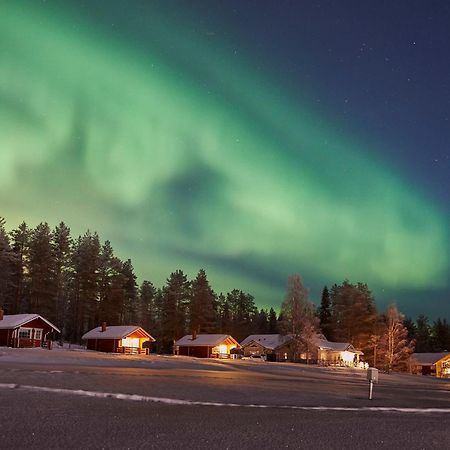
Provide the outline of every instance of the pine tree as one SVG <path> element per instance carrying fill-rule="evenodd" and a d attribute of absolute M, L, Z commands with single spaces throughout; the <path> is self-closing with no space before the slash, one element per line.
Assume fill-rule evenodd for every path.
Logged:
<path fill-rule="evenodd" d="M 41 223 L 31 232 L 31 236 L 29 244 L 29 261 L 30 291 L 30 300 L 29 311 L 41 314 L 48 318 L 50 321 L 54 322 L 56 317 L 55 305 L 56 287 L 54 278 L 55 260 L 52 249 L 52 238 L 50 229 L 47 223 Z"/>
<path fill-rule="evenodd" d="M 416 352 L 430 352 L 432 348 L 431 343 L 431 331 L 428 318 L 424 314 L 420 314 L 416 320 L 416 331 L 415 336 L 416 348 Z"/>
<path fill-rule="evenodd" d="M 85 332 L 98 324 L 96 318 L 99 296 L 98 281 L 100 265 L 100 244 L 98 234 L 87 231 L 84 235 L 79 237 L 74 244 L 74 249 L 72 257 L 73 275 L 71 282 L 68 324 L 68 335 L 72 342 L 80 342 L 82 336 Z"/>
<path fill-rule="evenodd" d="M 278 334 L 278 323 L 277 316 L 275 310 L 271 307 L 269 311 L 268 322 L 268 333 L 271 334 Z"/>
<path fill-rule="evenodd" d="M 55 315 L 54 322 L 62 331 L 63 338 L 65 334 L 65 324 L 69 300 L 68 295 L 72 272 L 72 240 L 70 234 L 70 228 L 62 221 L 54 230 L 52 234 L 52 250 L 54 262 L 54 278 L 55 290 L 54 307 Z"/>
<path fill-rule="evenodd" d="M 156 323 L 156 310 L 155 299 L 157 291 L 153 284 L 150 281 L 144 280 L 141 285 L 139 291 L 139 322 L 144 329 L 148 331 L 152 334 L 155 333 Z"/>
<path fill-rule="evenodd" d="M 168 353 L 172 353 L 174 342 L 178 339 L 183 336 L 186 330 L 186 312 L 190 297 L 190 285 L 185 274 L 181 270 L 177 270 L 170 275 L 162 291 L 161 303 L 161 337 L 162 351 Z"/>
<path fill-rule="evenodd" d="M 11 234 L 12 249 L 16 257 L 16 261 L 14 273 L 14 282 L 15 290 L 13 304 L 10 313 L 13 314 L 28 312 L 29 296 L 29 271 L 28 267 L 29 255 L 29 244 L 31 231 L 23 221 L 17 229 L 12 230 Z"/>
<path fill-rule="evenodd" d="M 121 272 L 124 277 L 124 292 L 125 296 L 123 308 L 122 319 L 122 323 L 127 324 L 137 324 L 138 306 L 138 301 L 137 303 L 138 293 L 136 279 L 137 279 L 134 270 L 131 260 L 127 259 L 122 265 L 122 269 Z"/>
<path fill-rule="evenodd" d="M 256 330 L 255 330 L 257 334 L 267 334 L 269 329 L 268 314 L 267 310 L 261 308 L 257 316 L 256 323 Z"/>
<path fill-rule="evenodd" d="M 444 319 L 438 318 L 433 324 L 431 328 L 431 338 L 433 351 L 439 352 L 448 351 L 450 348 L 450 324 Z"/>
<path fill-rule="evenodd" d="M 221 333 L 227 334 L 231 334 L 232 326 L 232 319 L 230 307 L 228 301 L 225 296 L 221 293 L 217 298 L 218 320 L 218 328 Z"/>
<path fill-rule="evenodd" d="M 240 290 L 235 289 L 227 294 L 227 301 L 230 308 L 232 320 L 232 330 L 231 334 L 239 341 L 243 340 L 253 328 L 255 319 L 257 312 L 253 296 Z"/>
<path fill-rule="evenodd" d="M 362 283 L 352 284 L 346 279 L 341 285 L 334 285 L 331 290 L 332 310 L 332 333 L 334 340 L 342 342 L 349 342 L 356 348 L 364 351 L 370 348 L 369 343 L 371 336 L 375 334 L 374 328 L 377 316 L 374 299 L 366 284 Z"/>
<path fill-rule="evenodd" d="M 331 306 L 330 295 L 327 286 L 324 286 L 322 293 L 320 306 L 319 311 L 319 315 L 320 327 L 322 332 L 327 339 L 331 341 L 332 339 L 332 324 L 331 319 L 332 321 Z"/>
<path fill-rule="evenodd" d="M 19 260 L 11 248 L 10 244 L 9 237 L 4 227 L 5 223 L 4 219 L 0 216 L 0 308 L 3 308 L 7 313 L 11 313 L 14 309 L 14 303 L 16 287 L 14 274 Z"/>
<path fill-rule="evenodd" d="M 191 284 L 191 296 L 189 309 L 190 315 L 190 330 L 199 333 L 212 333 L 216 331 L 216 297 L 209 284 L 205 271 L 201 268 L 196 278 Z"/>

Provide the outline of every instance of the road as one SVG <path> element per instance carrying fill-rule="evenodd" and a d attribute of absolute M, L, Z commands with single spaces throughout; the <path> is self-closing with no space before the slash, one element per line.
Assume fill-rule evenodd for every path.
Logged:
<path fill-rule="evenodd" d="M 303 365 L 246 361 L 211 361 L 182 358 L 150 356 L 100 355 L 89 352 L 56 352 L 38 349 L 28 350 L 0 349 L 0 448 L 99 449 L 145 448 L 164 449 L 273 449 L 284 448 L 345 449 L 402 448 L 417 449 L 450 448 L 450 382 L 411 375 L 381 375 L 379 384 L 375 386 L 373 400 L 369 402 L 365 371 L 308 367 Z"/>

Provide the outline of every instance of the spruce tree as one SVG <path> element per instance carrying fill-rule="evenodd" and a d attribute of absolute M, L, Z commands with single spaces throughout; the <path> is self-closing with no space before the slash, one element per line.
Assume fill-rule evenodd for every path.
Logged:
<path fill-rule="evenodd" d="M 331 321 L 332 317 L 331 312 L 331 304 L 329 292 L 327 286 L 324 286 L 322 293 L 320 306 L 319 311 L 319 315 L 320 327 L 322 332 L 327 339 L 331 341 L 332 339 L 332 325 Z"/>
<path fill-rule="evenodd" d="M 54 301 L 55 319 L 55 323 L 62 331 L 62 337 L 65 337 L 65 324 L 69 300 L 68 294 L 72 273 L 72 239 L 70 235 L 70 228 L 62 221 L 54 230 L 52 234 L 52 249 L 54 261 L 54 272 L 55 296 Z"/>
<path fill-rule="evenodd" d="M 269 327 L 268 318 L 268 314 L 267 310 L 261 308 L 257 316 L 256 323 L 256 330 L 255 330 L 257 334 L 267 334 L 268 332 Z"/>
<path fill-rule="evenodd" d="M 55 260 L 52 248 L 52 240 L 51 231 L 47 223 L 42 223 L 32 230 L 29 245 L 29 262 L 28 266 L 30 281 L 30 298 L 29 311 L 35 313 L 41 314 L 54 323 L 56 316 L 55 306 L 56 288 L 54 276 Z"/>
<path fill-rule="evenodd" d="M 174 342 L 185 334 L 186 330 L 186 324 L 187 308 L 190 297 L 190 284 L 182 270 L 177 270 L 171 274 L 162 290 L 161 303 L 161 336 L 162 351 L 166 353 L 173 353 Z"/>
<path fill-rule="evenodd" d="M 340 285 L 334 285 L 331 290 L 332 312 L 332 331 L 333 339 L 340 342 L 350 342 L 354 347 L 363 351 L 370 348 L 369 341 L 371 340 L 371 336 L 375 334 L 375 329 L 377 316 L 374 299 L 366 284 L 362 283 L 353 284 L 346 280 Z"/>
<path fill-rule="evenodd" d="M 153 284 L 150 281 L 144 280 L 141 285 L 139 291 L 139 305 L 140 303 L 139 312 L 139 322 L 143 328 L 151 334 L 155 333 L 156 321 L 156 310 L 155 299 L 157 291 Z"/>
<path fill-rule="evenodd" d="M 191 284 L 191 293 L 189 309 L 189 321 L 190 331 L 198 333 L 214 333 L 216 330 L 216 297 L 209 284 L 205 271 L 201 268 L 196 277 Z"/>
<path fill-rule="evenodd" d="M 271 334 L 278 334 L 278 323 L 277 316 L 275 310 L 271 307 L 269 311 L 268 322 L 268 333 Z"/>
<path fill-rule="evenodd" d="M 10 233 L 13 251 L 16 256 L 16 261 L 14 273 L 14 282 L 15 290 L 13 304 L 10 313 L 13 314 L 28 312 L 29 298 L 29 271 L 28 267 L 29 255 L 29 244 L 31 232 L 25 222 L 22 222 L 19 227 Z"/>
<path fill-rule="evenodd" d="M 9 237 L 4 227 L 5 223 L 4 219 L 0 216 L 0 308 L 3 308 L 7 313 L 11 314 L 14 309 L 14 303 L 16 287 L 14 274 L 18 263 L 18 258 L 12 250 L 10 244 Z"/>
<path fill-rule="evenodd" d="M 121 273 L 124 278 L 124 292 L 125 296 L 123 308 L 122 319 L 122 323 L 127 324 L 137 324 L 138 308 L 138 291 L 137 286 L 136 277 L 132 263 L 130 259 L 127 259 L 122 265 Z"/>
<path fill-rule="evenodd" d="M 74 250 L 72 255 L 73 275 L 71 282 L 70 294 L 68 334 L 72 342 L 80 342 L 83 334 L 90 329 L 98 325 L 96 318 L 96 314 L 98 309 L 98 280 L 100 264 L 100 244 L 98 234 L 87 231 L 84 235 L 79 237 L 74 244 Z"/>

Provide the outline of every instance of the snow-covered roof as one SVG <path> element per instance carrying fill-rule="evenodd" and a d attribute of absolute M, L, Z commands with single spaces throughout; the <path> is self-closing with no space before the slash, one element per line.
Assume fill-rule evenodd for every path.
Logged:
<path fill-rule="evenodd" d="M 150 334 L 140 327 L 135 325 L 125 325 L 123 326 L 107 326 L 105 331 L 102 331 L 102 327 L 100 326 L 89 331 L 82 336 L 82 340 L 95 339 L 121 339 L 125 338 L 135 332 L 138 331 L 145 337 L 151 338 L 149 340 L 156 341 Z"/>
<path fill-rule="evenodd" d="M 40 319 L 43 321 L 60 334 L 60 330 L 54 325 L 44 318 L 38 314 L 15 314 L 13 315 L 4 315 L 2 320 L 0 320 L 0 329 L 14 329 L 24 325 L 36 319 Z"/>
<path fill-rule="evenodd" d="M 239 345 L 235 339 L 232 336 L 224 334 L 198 334 L 194 340 L 191 334 L 186 335 L 175 342 L 175 345 L 180 346 L 216 346 L 221 344 L 225 341 L 230 339 L 232 343 Z"/>
<path fill-rule="evenodd" d="M 347 351 L 359 354 L 364 354 L 360 351 L 355 349 L 352 344 L 343 342 L 332 342 L 325 339 L 319 339 L 317 338 L 313 340 L 315 345 L 320 349 L 323 350 L 327 350 L 340 352 L 343 351 Z"/>
<path fill-rule="evenodd" d="M 412 356 L 412 360 L 419 365 L 433 365 L 438 361 L 446 356 L 450 355 L 450 352 L 440 352 L 436 353 L 413 353 Z"/>
<path fill-rule="evenodd" d="M 288 342 L 293 339 L 291 335 L 271 334 L 262 334 L 258 335 L 250 335 L 241 342 L 242 347 L 246 346 L 254 342 L 268 349 L 273 350 Z"/>

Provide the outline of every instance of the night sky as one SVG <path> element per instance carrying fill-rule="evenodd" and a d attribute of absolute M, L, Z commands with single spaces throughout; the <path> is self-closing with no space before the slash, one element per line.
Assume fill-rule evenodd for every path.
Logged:
<path fill-rule="evenodd" d="M 253 294 L 259 307 L 280 306 L 289 274 L 300 273 L 318 304 L 322 287 L 345 280 L 367 282 L 381 309 L 394 300 L 406 315 L 450 316 L 450 25 L 450 4 L 445 1 L 126 1 L 0 1 L 0 216 L 5 216 L 9 230 L 24 220 L 29 224 L 67 222 L 75 236 L 90 228 L 111 241 L 119 257 L 132 259 L 140 282 L 145 278 L 162 287 L 170 272 L 180 268 L 192 277 L 204 267 L 216 292 L 238 288 Z"/>

